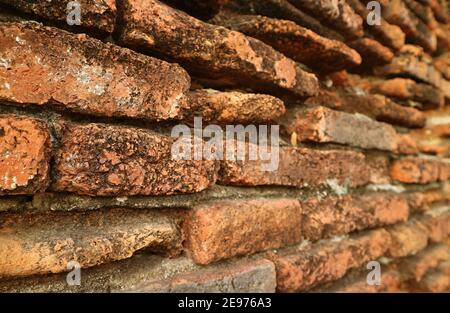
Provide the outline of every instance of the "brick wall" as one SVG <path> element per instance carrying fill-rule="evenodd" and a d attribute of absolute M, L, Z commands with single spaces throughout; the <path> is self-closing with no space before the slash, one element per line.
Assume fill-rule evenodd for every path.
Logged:
<path fill-rule="evenodd" d="M 80 0 L 68 7 L 68 2 L 0 0 L 0 291 L 65 292 L 319 292 L 450 291 L 450 5 L 445 1 L 380 1 L 382 15 L 376 25 L 368 25 L 367 1 L 253 0 L 164 1 L 150 0 Z M 206 157 L 190 145 L 182 159 L 173 154 L 179 139 L 172 134 L 177 128 L 190 132 L 185 141 L 211 148 L 213 158 Z M 242 124 L 243 135 L 211 142 L 211 129 L 219 133 Z M 379 264 L 379 283 L 370 283 L 371 264 Z M 79 266 L 82 276 L 80 284 L 70 284 L 68 278 Z M 269 144 L 261 139 L 262 130 L 271 129 Z M 244 150 L 243 159 L 230 157 L 238 155 L 241 143 Z"/>

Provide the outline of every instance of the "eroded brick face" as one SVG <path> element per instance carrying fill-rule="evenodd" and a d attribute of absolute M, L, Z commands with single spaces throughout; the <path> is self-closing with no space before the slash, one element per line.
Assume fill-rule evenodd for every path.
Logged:
<path fill-rule="evenodd" d="M 83 34 L 75 35 L 55 28 L 45 27 L 38 24 L 14 24 L 0 24 L 0 54 L 2 62 L 0 68 L 0 100 L 15 105 L 33 105 L 58 108 L 57 109 L 98 116 L 138 118 L 149 120 L 162 120 L 181 117 L 181 108 L 186 105 L 185 95 L 190 85 L 190 78 L 184 70 L 177 65 L 168 63 L 90 38 Z"/>
<path fill-rule="evenodd" d="M 186 234 L 186 245 L 191 256 L 197 263 L 206 264 L 230 257 L 253 253 L 269 249 L 274 249 L 299 242 L 302 236 L 301 223 L 301 209 L 297 200 L 291 199 L 253 199 L 255 200 L 229 201 L 208 203 L 194 207 L 188 215 L 185 226 Z"/>
<path fill-rule="evenodd" d="M 218 166 L 216 161 L 173 160 L 171 147 L 176 139 L 139 129 L 99 124 L 82 125 L 60 122 L 61 141 L 55 159 L 55 176 L 53 180 L 52 189 L 56 191 L 65 191 L 85 195 L 97 196 L 118 195 L 126 196 L 131 195 L 165 195 L 177 193 L 191 193 L 200 191 L 210 186 L 216 181 Z"/>
<path fill-rule="evenodd" d="M 9 195 L 32 194 L 42 191 L 46 189 L 49 181 L 51 150 L 51 143 L 49 130 L 46 124 L 42 121 L 37 119 L 12 115 L 0 115 L 0 195 Z"/>

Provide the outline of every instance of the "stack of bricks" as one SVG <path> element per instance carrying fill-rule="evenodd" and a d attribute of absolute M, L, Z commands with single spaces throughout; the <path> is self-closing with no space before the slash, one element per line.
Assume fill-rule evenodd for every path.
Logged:
<path fill-rule="evenodd" d="M 379 0 L 381 16 L 374 15 L 363 0 L 170 0 L 98 0 L 54 1 L 0 0 L 0 292 L 317 292 L 450 291 L 450 3 L 437 0 Z M 194 117 L 202 117 L 203 127 L 280 125 L 280 135 L 270 142 L 269 158 L 174 158 L 172 129 L 182 124 L 195 134 Z M 369 281 L 370 264 L 379 264 L 380 278 L 376 284 Z M 68 277 L 75 269 L 81 272 L 81 282 L 70 285 Z M 263 165 L 276 154 L 276 167 L 266 171 Z"/>

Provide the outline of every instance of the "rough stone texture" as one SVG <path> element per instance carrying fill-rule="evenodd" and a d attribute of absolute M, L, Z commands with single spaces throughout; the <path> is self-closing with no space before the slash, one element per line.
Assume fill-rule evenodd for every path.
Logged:
<path fill-rule="evenodd" d="M 450 80 L 450 52 L 447 52 L 436 58 L 433 63 L 435 66 L 435 68 L 439 70 L 443 75 L 446 79 Z"/>
<path fill-rule="evenodd" d="M 412 100 L 424 103 L 425 106 L 429 108 L 434 108 L 443 106 L 445 102 L 444 94 L 438 89 L 432 86 L 426 84 L 418 83 L 410 79 L 400 78 L 395 78 L 388 80 L 384 81 L 380 84 L 375 86 L 373 89 L 375 92 L 383 94 L 383 95 L 400 99 Z"/>
<path fill-rule="evenodd" d="M 398 267 L 402 269 L 402 273 L 415 280 L 419 282 L 428 270 L 435 268 L 442 262 L 450 260 L 450 247 L 445 244 L 434 244 L 419 252 L 417 255 L 400 260 Z"/>
<path fill-rule="evenodd" d="M 264 185 L 274 185 L 304 187 L 316 187 L 322 185 L 330 185 L 337 188 L 355 187 L 364 185 L 368 183 L 370 179 L 370 174 L 363 154 L 354 151 L 334 150 L 316 150 L 303 148 L 279 147 L 279 160 L 278 165 L 274 171 L 268 171 L 261 168 L 268 165 L 270 161 L 265 161 L 260 158 L 256 160 L 251 160 L 246 153 L 245 161 L 239 161 L 225 160 L 221 161 L 219 176 L 218 180 L 221 184 L 251 186 Z M 269 159 L 273 157 L 273 153 L 277 153 L 276 150 L 268 151 Z"/>
<path fill-rule="evenodd" d="M 443 185 L 443 186 L 419 192 L 414 192 L 408 195 L 408 200 L 410 208 L 412 212 L 423 212 L 431 210 L 432 206 L 435 204 L 446 204 L 450 202 L 450 185 Z"/>
<path fill-rule="evenodd" d="M 55 176 L 53 180 L 52 189 L 59 192 L 72 192 L 82 195 L 98 196 L 163 195 L 178 193 L 191 193 L 200 191 L 211 186 L 215 182 L 219 164 L 215 161 L 201 160 L 175 160 L 171 152 L 172 146 L 177 139 L 140 129 L 100 124 L 76 124 L 63 122 L 59 123 L 61 141 L 55 156 Z"/>
<path fill-rule="evenodd" d="M 189 213 L 184 227 L 186 235 L 186 246 L 190 255 L 196 263 L 205 264 L 239 255 L 249 254 L 269 249 L 274 249 L 299 242 L 301 238 L 301 209 L 297 200 L 291 199 L 253 199 L 255 200 L 227 201 L 207 203 L 196 206 Z"/>
<path fill-rule="evenodd" d="M 50 134 L 47 125 L 42 121 L 37 119 L 15 115 L 0 115 L 0 195 L 9 195 L 32 194 L 46 190 L 49 180 L 51 149 L 51 143 Z"/>
<path fill-rule="evenodd" d="M 413 183 L 424 184 L 439 181 L 444 181 L 450 179 L 450 162 L 446 162 L 438 159 L 428 159 L 417 157 L 407 157 L 394 161 L 390 170 L 390 174 L 393 179 L 403 183 Z"/>
<path fill-rule="evenodd" d="M 0 280 L 0 292 L 141 292 L 170 291 L 168 284 L 161 284 L 161 281 L 170 282 L 173 276 L 175 284 L 172 285 L 178 290 L 182 287 L 193 292 L 204 290 L 212 292 L 275 292 L 275 273 L 273 264 L 269 261 L 254 259 L 246 259 L 226 261 L 207 266 L 197 265 L 188 258 L 184 257 L 169 259 L 149 254 L 138 254 L 128 259 L 110 263 L 95 267 L 84 269 L 82 273 L 80 286 L 68 286 L 66 282 L 66 274 L 59 274 L 35 276 L 10 280 Z M 209 279 L 202 279 L 203 274 L 209 274 Z M 211 275 L 212 271 L 218 274 L 215 276 Z M 188 278 L 182 282 L 183 277 Z"/>
<path fill-rule="evenodd" d="M 441 292 L 449 292 L 450 288 L 450 261 L 447 261 L 440 264 L 437 269 L 430 272 L 423 278 L 419 284 L 419 291 L 426 292 L 432 292 L 436 293 Z"/>
<path fill-rule="evenodd" d="M 355 231 L 387 225 L 407 221 L 409 214 L 409 208 L 405 197 L 393 194 L 384 193 L 359 196 L 353 196 L 347 195 L 340 197 L 328 197 L 324 199 L 311 198 L 301 202 L 302 212 L 302 226 L 303 236 L 309 240 L 316 240 L 339 235 L 343 235 Z"/>
<path fill-rule="evenodd" d="M 331 72 L 353 67 L 361 63 L 361 58 L 357 52 L 340 41 L 332 40 L 321 36 L 308 29 L 302 27 L 291 21 L 270 18 L 263 16 L 233 14 L 226 12 L 216 16 L 212 21 L 215 24 L 220 25 L 258 39 L 270 45 L 287 56 L 293 59 L 321 72 Z"/>
<path fill-rule="evenodd" d="M 415 254 L 426 247 L 428 243 L 428 232 L 426 228 L 415 220 L 411 220 L 406 223 L 402 224 L 396 225 L 388 229 L 391 236 L 391 243 L 388 252 L 388 256 L 395 258 L 402 257 Z"/>
<path fill-rule="evenodd" d="M 450 209 L 447 205 L 443 207 L 439 207 L 426 212 L 426 213 L 421 216 L 417 218 L 417 222 L 421 224 L 427 231 L 430 242 L 438 243 L 443 241 L 447 239 L 450 233 Z"/>
<path fill-rule="evenodd" d="M 154 282 L 150 284 L 138 285 L 137 287 L 126 291 L 139 292 L 154 292 L 187 293 L 203 293 L 207 292 L 228 293 L 261 293 L 274 292 L 276 287 L 275 268 L 273 263 L 267 260 L 258 260 L 223 268 L 214 268 L 201 270 L 194 272 L 179 274 L 166 280 Z"/>
<path fill-rule="evenodd" d="M 80 5 L 81 11 L 81 27 L 88 29 L 99 30 L 108 33 L 112 33 L 115 27 L 117 10 L 115 0 L 77 0 Z M 34 14 L 47 20 L 58 21 L 62 23 L 67 23 L 67 19 L 68 13 L 67 6 L 71 0 L 60 0 L 56 1 L 40 0 L 28 1 L 30 0 L 0 0 L 0 3 L 6 4 L 22 12 Z"/>
<path fill-rule="evenodd" d="M 50 106 L 80 113 L 104 116 L 140 118 L 150 120 L 160 120 L 179 117 L 181 108 L 185 105 L 185 95 L 190 85 L 190 79 L 186 72 L 179 66 L 141 55 L 134 52 L 81 35 L 73 35 L 61 30 L 32 23 L 25 24 L 0 24 L 0 87 L 0 100 L 15 105 L 27 105 Z"/>
<path fill-rule="evenodd" d="M 391 50 L 383 45 L 377 41 L 370 38 L 364 37 L 347 43 L 349 46 L 354 49 L 362 56 L 362 61 L 361 68 L 371 68 L 374 66 L 390 63 L 394 57 L 394 55 Z"/>
<path fill-rule="evenodd" d="M 363 36 L 363 21 L 361 17 L 355 13 L 351 7 L 343 0 L 334 1 L 332 0 L 290 0 L 291 3 L 297 7 L 303 9 L 307 12 L 316 17 L 323 23 L 340 31 L 343 36 L 349 39 Z"/>
<path fill-rule="evenodd" d="M 432 65 L 419 60 L 415 55 L 404 55 L 396 56 L 390 64 L 375 68 L 375 73 L 378 75 L 408 77 L 420 82 L 424 82 L 432 85 L 440 89 L 446 97 L 450 97 L 450 83 L 442 78 L 442 74 Z"/>
<path fill-rule="evenodd" d="M 300 247 L 288 248 L 269 255 L 275 264 L 277 275 L 277 292 L 298 292 L 305 291 L 318 286 L 322 284 L 336 280 L 344 276 L 349 269 L 360 267 L 367 262 L 378 258 L 383 255 L 386 250 L 390 240 L 389 233 L 382 229 L 359 234 L 360 235 L 340 240 L 329 240 L 310 247 Z"/>
<path fill-rule="evenodd" d="M 230 0 L 165 0 L 165 2 L 175 7 L 183 10 L 187 12 L 191 15 L 203 19 L 207 19 L 212 17 L 220 11 L 220 9 Z"/>
<path fill-rule="evenodd" d="M 280 123 L 284 132 L 290 136 L 295 133 L 299 141 L 328 142 L 332 142 L 354 146 L 369 149 L 377 149 L 391 151 L 397 150 L 397 134 L 394 128 L 387 124 L 375 121 L 364 115 L 358 114 L 351 114 L 334 110 L 324 107 L 319 106 L 305 109 L 300 108 L 293 110 L 283 117 Z"/>
<path fill-rule="evenodd" d="M 328 91 L 321 91 L 319 95 L 308 99 L 304 103 L 308 105 L 323 106 L 350 113 L 360 113 L 376 119 L 376 120 L 412 128 L 423 127 L 425 123 L 425 115 L 421 112 L 413 108 L 404 107 L 392 101 L 381 95 L 340 94 Z"/>
<path fill-rule="evenodd" d="M 362 269 L 350 270 L 343 278 L 328 286 L 314 290 L 318 292 L 337 293 L 363 293 L 398 292 L 402 291 L 402 279 L 401 274 L 397 271 L 382 267 L 381 268 L 380 285 L 369 285 L 367 282 L 367 276 L 369 271 L 364 265 Z"/>
<path fill-rule="evenodd" d="M 378 41 L 382 44 L 395 50 L 399 50 L 405 43 L 405 35 L 403 31 L 398 26 L 388 23 L 385 19 L 381 18 L 381 25 L 370 25 L 366 23 L 363 24 L 366 32 L 373 34 Z M 345 1 L 352 7 L 352 9 L 362 17 L 364 21 L 367 21 L 368 16 L 369 12 L 366 7 L 366 6 L 362 4 L 360 0 L 349 0 Z"/>
<path fill-rule="evenodd" d="M 256 14 L 284 20 L 290 20 L 294 22 L 298 25 L 309 29 L 322 36 L 332 39 L 343 41 L 343 36 L 336 32 L 333 28 L 329 28 L 325 26 L 318 20 L 294 6 L 286 0 L 267 0 L 263 1 L 257 0 L 230 0 L 226 8 L 226 9 L 238 12 L 242 14 Z"/>
<path fill-rule="evenodd" d="M 137 211 L 118 209 L 81 213 L 17 214 L 6 213 L 2 216 L 0 236 L 0 277 L 21 276 L 69 271 L 67 267 L 69 261 L 76 261 L 84 268 L 107 262 L 131 257 L 135 251 L 145 248 L 171 255 L 178 254 L 181 249 L 181 234 L 178 227 L 179 222 L 175 216 L 153 211 Z"/>
<path fill-rule="evenodd" d="M 132 47 L 146 51 L 153 51 L 166 58 L 179 62 L 195 75 L 213 84 L 219 82 L 221 86 L 228 85 L 236 85 L 268 90 L 279 91 L 287 91 L 302 97 L 314 95 L 318 89 L 318 81 L 315 75 L 304 71 L 300 65 L 258 40 L 246 36 L 240 33 L 200 21 L 180 11 L 175 10 L 155 0 L 124 0 L 123 5 L 123 28 L 120 35 L 120 43 Z"/>
<path fill-rule="evenodd" d="M 228 92 L 221 92 L 210 89 L 199 89 L 189 93 L 189 110 L 185 114 L 186 120 L 193 116 L 201 116 L 204 122 L 216 123 L 224 125 L 229 124 L 253 124 L 269 122 L 274 120 L 285 113 L 284 103 L 280 99 L 267 95 L 236 92 L 232 91 Z"/>
<path fill-rule="evenodd" d="M 398 26 L 405 32 L 407 40 L 408 40 L 423 47 L 430 52 L 435 52 L 437 45 L 437 41 L 436 37 L 421 20 L 414 15 L 408 8 L 402 0 L 393 0 L 389 1 L 389 5 L 382 10 L 383 16 L 387 21 Z"/>

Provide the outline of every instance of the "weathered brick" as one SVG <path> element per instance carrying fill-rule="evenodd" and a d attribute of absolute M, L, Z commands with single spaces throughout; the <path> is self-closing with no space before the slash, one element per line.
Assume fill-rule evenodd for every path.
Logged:
<path fill-rule="evenodd" d="M 346 187 L 353 187 L 365 185 L 370 181 L 370 174 L 363 154 L 355 151 L 335 150 L 318 150 L 303 148 L 281 147 L 277 150 L 268 151 L 268 159 L 273 161 L 278 157 L 279 159 L 277 164 L 270 164 L 271 161 L 265 161 L 260 158 L 256 160 L 251 160 L 247 152 L 251 149 L 246 148 L 246 156 L 244 161 L 224 160 L 220 162 L 219 183 L 229 185 L 241 185 L 245 186 L 272 185 L 290 186 L 301 187 L 327 185 Z M 265 166 L 269 167 L 269 165 L 275 165 L 272 171 L 264 169 Z M 260 150 L 257 146 L 255 149 Z"/>
<path fill-rule="evenodd" d="M 368 261 L 375 260 L 384 254 L 390 241 L 389 233 L 382 229 L 363 233 L 356 236 L 339 240 L 330 240 L 308 247 L 298 247 L 288 248 L 273 253 L 269 256 L 275 263 L 277 275 L 277 292 L 298 292 L 305 291 L 325 283 L 337 280 L 344 276 L 349 269 L 360 267 Z"/>
<path fill-rule="evenodd" d="M 261 90 L 286 91 L 291 92 L 299 96 L 312 96 L 318 91 L 318 80 L 316 76 L 303 70 L 300 65 L 260 41 L 231 30 L 205 23 L 190 16 L 183 12 L 175 10 L 155 0 L 124 0 L 123 5 L 123 28 L 120 35 L 120 44 L 143 50 L 150 50 L 172 60 L 179 62 L 186 68 L 190 69 L 193 74 L 212 84 L 219 82 L 220 86 L 229 85 L 239 85 Z"/>
<path fill-rule="evenodd" d="M 245 15 L 233 14 L 226 12 L 215 16 L 212 22 L 219 25 L 241 32 L 247 35 L 258 39 L 270 45 L 287 56 L 312 68 L 324 72 L 330 72 L 353 67 L 361 63 L 361 58 L 357 52 L 343 43 L 339 41 L 328 39 L 319 35 L 308 29 L 302 27 L 291 21 L 269 18 L 264 16 L 254 15 Z"/>
<path fill-rule="evenodd" d="M 297 200 L 291 199 L 255 199 L 253 200 L 242 200 L 214 202 L 202 204 L 192 208 L 188 215 L 184 226 L 186 235 L 186 247 L 194 261 L 200 264 L 205 264 L 239 255 L 243 255 L 269 249 L 278 248 L 299 242 L 301 238 L 301 209 Z"/>
<path fill-rule="evenodd" d="M 410 208 L 412 212 L 423 212 L 427 211 L 431 209 L 432 205 L 437 204 L 445 204 L 450 202 L 450 185 L 444 185 L 444 186 L 423 191 L 419 192 L 414 192 L 408 195 L 408 200 Z"/>
<path fill-rule="evenodd" d="M 370 271 L 365 266 L 361 269 L 350 270 L 345 277 L 332 284 L 324 288 L 319 288 L 313 291 L 332 293 L 365 293 L 394 292 L 402 291 L 402 277 L 400 272 L 381 267 L 380 285 L 374 284 L 370 286 L 367 282 L 367 278 Z"/>
<path fill-rule="evenodd" d="M 425 115 L 418 110 L 402 106 L 381 95 L 340 94 L 333 92 L 325 91 L 321 91 L 319 95 L 309 98 L 305 102 L 305 104 L 313 106 L 323 106 L 349 113 L 360 113 L 381 121 L 412 128 L 423 127 L 425 123 Z"/>
<path fill-rule="evenodd" d="M 435 244 L 431 245 L 414 256 L 409 257 L 405 259 L 400 260 L 398 265 L 402 272 L 406 277 L 411 278 L 417 281 L 421 280 L 424 275 L 431 269 L 435 268 L 442 262 L 450 260 L 450 247 L 444 244 Z"/>
<path fill-rule="evenodd" d="M 419 290 L 422 291 L 438 293 L 439 292 L 450 292 L 450 261 L 447 261 L 440 264 L 437 269 L 430 272 L 423 278 L 419 284 Z"/>
<path fill-rule="evenodd" d="M 50 134 L 47 126 L 43 121 L 36 119 L 22 116 L 12 115 L 0 115 L 0 178 L 0 195 L 32 194 L 46 189 L 49 181 L 51 150 L 51 143 Z"/>
<path fill-rule="evenodd" d="M 76 0 L 80 4 L 81 12 L 81 27 L 85 29 L 98 30 L 108 33 L 112 33 L 115 27 L 117 10 L 115 1 L 109 0 Z M 0 0 L 0 3 L 6 4 L 24 13 L 31 13 L 47 20 L 62 22 L 66 25 L 69 11 L 68 8 L 69 0 L 49 1 L 45 0 L 37 0 L 33 1 L 23 0 Z"/>
<path fill-rule="evenodd" d="M 397 150 L 397 134 L 394 128 L 390 125 L 375 121 L 366 116 L 359 114 L 353 114 L 332 110 L 328 108 L 320 106 L 309 108 L 300 108 L 289 111 L 280 122 L 285 133 L 291 135 L 295 133 L 299 141 L 328 142 L 332 142 L 354 146 L 369 149 L 375 149 L 393 151 Z"/>
<path fill-rule="evenodd" d="M 387 225 L 407 221 L 409 214 L 409 208 L 406 198 L 399 195 L 384 193 L 378 193 L 360 196 L 351 196 L 349 195 L 338 197 L 333 196 L 320 200 L 316 198 L 311 198 L 301 202 L 302 212 L 302 231 L 305 238 L 311 240 L 316 240 L 327 237 L 346 234 L 355 231 Z"/>
<path fill-rule="evenodd" d="M 399 49 L 404 45 L 405 41 L 405 35 L 403 31 L 398 26 L 390 24 L 386 20 L 381 17 L 380 20 L 381 24 L 369 25 L 368 23 L 364 23 L 365 31 L 371 33 L 382 44 L 395 50 Z M 366 22 L 370 11 L 366 9 L 366 5 L 363 5 L 360 0 L 347 0 L 346 2 L 351 6 L 353 10 L 361 16 Z"/>
<path fill-rule="evenodd" d="M 179 253 L 181 249 L 181 234 L 178 226 L 180 222 L 177 217 L 162 212 L 139 210 L 111 209 L 107 211 L 96 211 L 70 214 L 62 213 L 3 214 L 0 224 L 1 228 L 0 237 L 0 276 L 6 277 L 50 273 L 66 272 L 69 261 L 76 261 L 84 268 L 107 262 L 131 257 L 135 251 L 145 248 L 171 255 Z"/>
<path fill-rule="evenodd" d="M 318 20 L 310 15 L 307 14 L 299 8 L 294 6 L 288 0 L 267 0 L 263 1 L 257 0 L 230 0 L 225 9 L 245 14 L 256 14 L 284 20 L 290 20 L 301 26 L 309 29 L 322 36 L 332 39 L 343 41 L 344 39 L 342 35 L 341 35 L 332 28 L 327 27 Z"/>
<path fill-rule="evenodd" d="M 444 53 L 435 59 L 433 63 L 434 63 L 436 69 L 437 69 L 443 74 L 446 79 L 450 80 L 450 52 L 446 52 L 448 53 Z"/>
<path fill-rule="evenodd" d="M 191 15 L 199 18 L 206 19 L 210 18 L 217 14 L 220 10 L 229 0 L 188 0 L 190 1 L 182 0 L 165 0 L 164 2 L 168 3 L 171 5 L 183 10 L 187 12 Z"/>
<path fill-rule="evenodd" d="M 226 260 L 219 263 L 206 266 L 198 265 L 185 256 L 169 259 L 146 253 L 134 255 L 130 258 L 89 268 L 83 269 L 81 275 L 81 284 L 77 286 L 69 286 L 66 281 L 66 273 L 47 275 L 38 275 L 7 280 L 0 280 L 0 292 L 114 292 L 179 292 L 183 291 L 198 292 L 202 291 L 211 292 L 274 292 L 276 286 L 274 265 L 270 261 L 252 258 L 232 260 Z"/>
<path fill-rule="evenodd" d="M 393 79 L 387 80 L 378 85 L 374 89 L 374 91 L 390 97 L 401 99 L 418 101 L 419 102 L 423 102 L 426 107 L 430 108 L 434 108 L 439 107 L 444 105 L 445 101 L 443 93 L 438 89 L 432 86 L 426 84 L 418 83 L 410 79 L 400 78 L 395 78 Z"/>
<path fill-rule="evenodd" d="M 189 93 L 189 108 L 185 114 L 187 119 L 193 115 L 197 116 L 201 116 L 204 122 L 216 123 L 225 125 L 228 124 L 240 124 L 263 123 L 273 121 L 278 117 L 285 113 L 284 103 L 280 99 L 267 95 L 236 92 L 232 91 L 228 92 L 221 92 L 210 89 L 199 89 Z"/>
<path fill-rule="evenodd" d="M 426 212 L 416 220 L 427 230 L 429 240 L 436 243 L 444 241 L 449 236 L 450 232 L 450 210 L 449 206 L 439 207 Z"/>
<path fill-rule="evenodd" d="M 376 40 L 370 38 L 364 37 L 348 42 L 349 46 L 357 51 L 362 57 L 362 61 L 361 68 L 371 68 L 374 66 L 390 63 L 394 57 L 393 52 L 388 48 L 384 46 Z"/>
<path fill-rule="evenodd" d="M 426 228 L 415 220 L 411 220 L 406 223 L 393 226 L 388 229 L 391 236 L 391 243 L 388 250 L 388 255 L 395 258 L 402 257 L 415 254 L 426 247 L 428 243 L 428 232 Z"/>
<path fill-rule="evenodd" d="M 450 91 L 449 82 L 443 79 L 442 74 L 432 65 L 419 60 L 416 56 L 405 54 L 407 55 L 402 55 L 396 56 L 390 64 L 376 68 L 375 71 L 376 75 L 408 77 L 412 78 L 418 81 L 430 84 L 440 89 L 446 97 L 450 97 Z"/>
<path fill-rule="evenodd" d="M 404 183 L 414 183 L 423 184 L 446 180 L 450 178 L 450 163 L 443 160 L 415 157 L 406 157 L 393 161 L 390 171 L 391 179 Z"/>
<path fill-rule="evenodd" d="M 0 24 L 0 96 L 0 100 L 10 104 L 48 106 L 80 113 L 104 116 L 139 118 L 150 120 L 162 120 L 179 117 L 181 109 L 185 104 L 185 94 L 190 86 L 190 78 L 182 68 L 175 64 L 171 64 L 124 49 L 111 44 L 106 44 L 82 34 L 74 35 L 64 31 L 34 23 L 20 24 L 16 23 L 10 24 Z"/>
<path fill-rule="evenodd" d="M 150 131 L 122 126 L 114 126 L 102 124 L 88 124 L 84 125 L 62 122 L 59 124 L 61 141 L 55 156 L 55 176 L 53 180 L 52 189 L 58 191 L 72 192 L 83 195 L 100 196 L 112 195 L 116 196 L 141 195 L 164 195 L 178 193 L 191 193 L 200 191 L 211 186 L 215 182 L 219 164 L 215 161 L 201 160 L 176 160 L 171 152 L 173 144 L 177 139 L 155 133 Z"/>
<path fill-rule="evenodd" d="M 189 292 L 193 293 L 216 292 L 225 293 L 258 292 L 274 292 L 276 287 L 275 271 L 274 264 L 267 260 L 262 259 L 248 262 L 243 262 L 223 268 L 213 268 L 200 270 L 176 275 L 168 279 L 145 284 L 139 284 L 137 287 L 126 291 L 139 292 L 160 292 L 183 293 Z"/>
<path fill-rule="evenodd" d="M 412 42 L 420 45 L 429 51 L 432 52 L 436 50 L 437 40 L 436 42 L 436 37 L 421 20 L 414 15 L 408 8 L 402 0 L 390 0 L 388 6 L 384 8 L 383 12 L 383 16 L 387 21 L 391 23 L 399 26 L 405 33 L 408 39 Z"/>
<path fill-rule="evenodd" d="M 361 17 L 355 13 L 351 7 L 344 1 L 340 0 L 336 1 L 330 0 L 289 0 L 292 4 L 306 11 L 321 20 L 321 22 L 340 31 L 346 38 L 350 38 L 361 37 L 363 34 L 363 21 Z"/>

